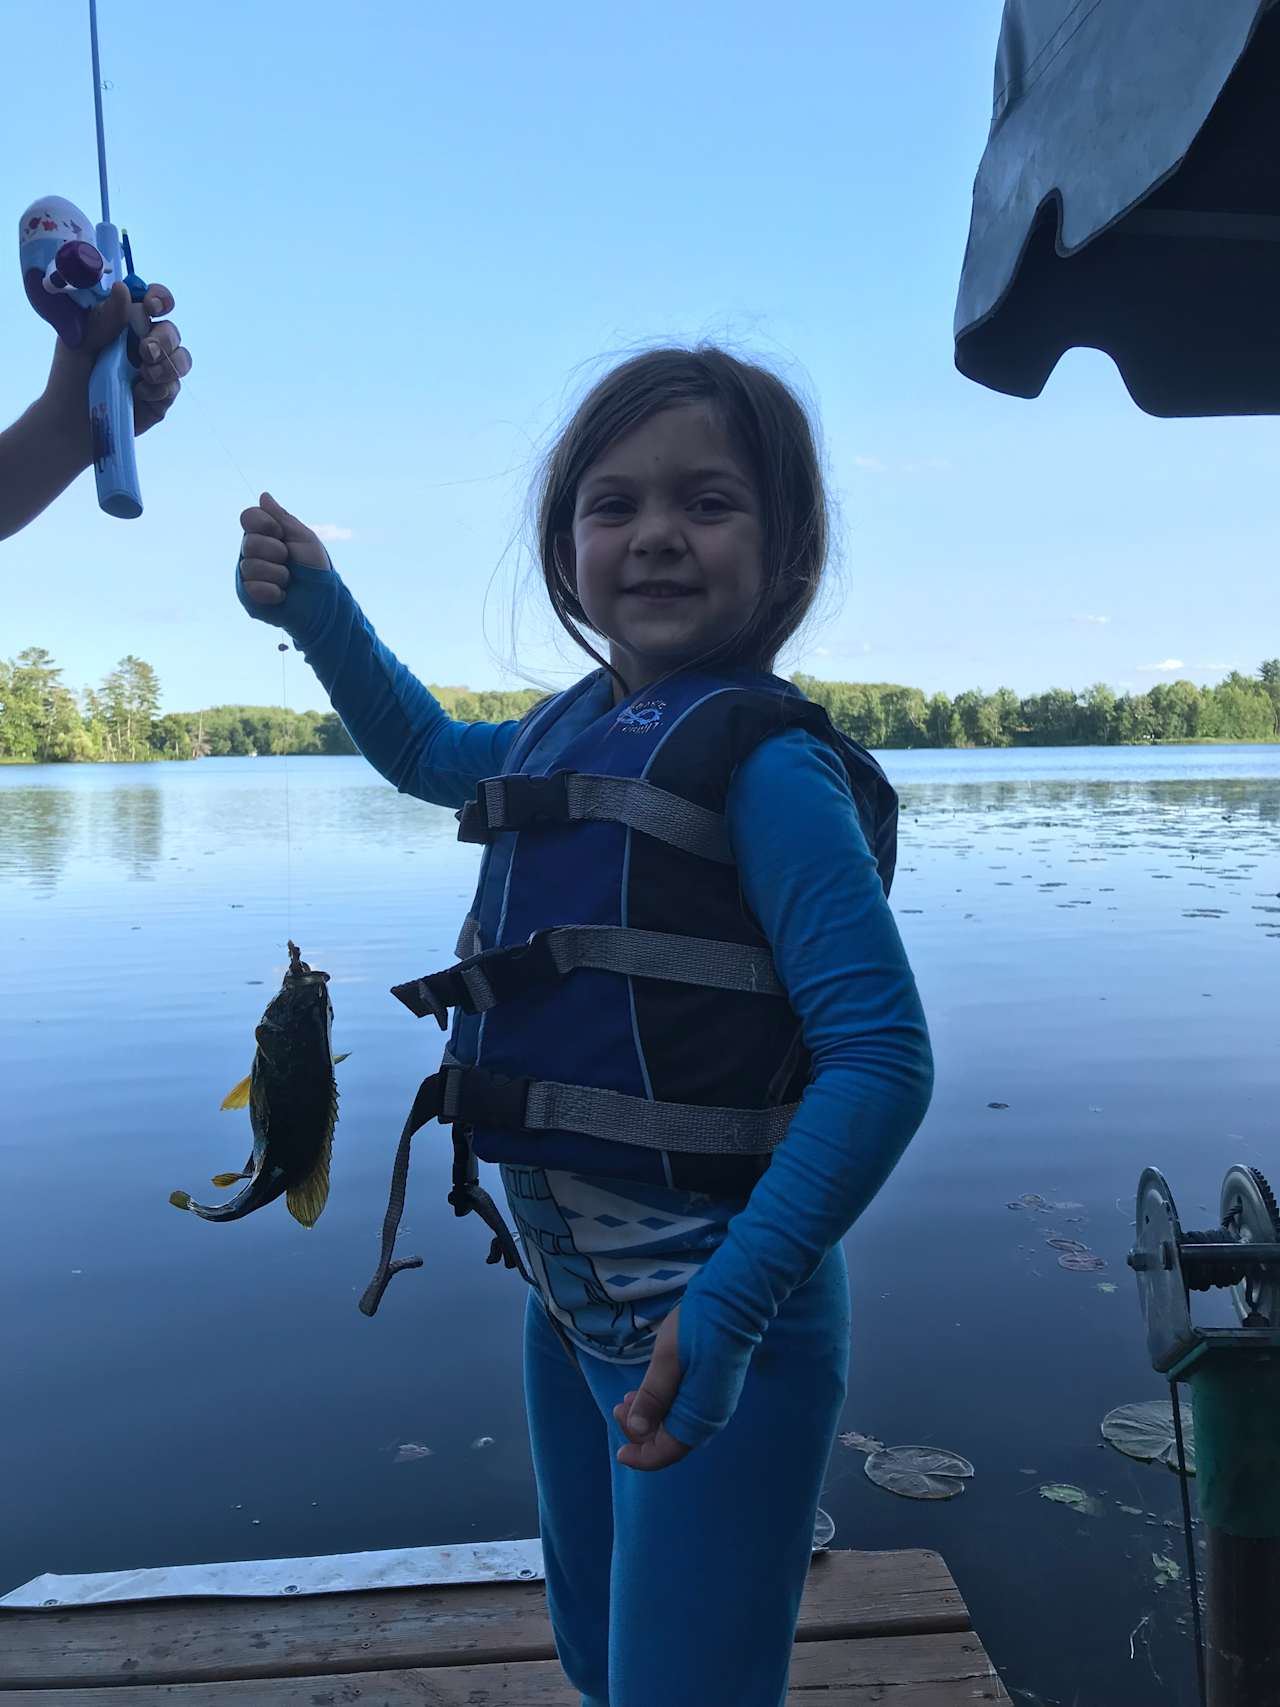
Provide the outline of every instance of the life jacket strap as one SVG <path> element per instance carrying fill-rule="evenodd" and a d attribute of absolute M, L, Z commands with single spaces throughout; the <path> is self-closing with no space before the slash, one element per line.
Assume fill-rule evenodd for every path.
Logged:
<path fill-rule="evenodd" d="M 373 1317 L 391 1280 L 397 1273 L 424 1265 L 421 1257 L 392 1259 L 404 1208 L 413 1135 L 431 1119 L 444 1119 L 444 1107 L 449 1095 L 449 1068 L 428 1077 L 421 1083 L 403 1128 L 395 1157 L 377 1268 L 358 1304 L 361 1312 Z M 494 1235 L 486 1261 L 516 1270 L 527 1283 L 533 1283 L 510 1230 L 489 1193 L 480 1185 L 469 1133 L 463 1126 L 455 1126 L 452 1133 L 454 1157 L 449 1202 L 458 1217 L 477 1212 Z M 566 1338 L 557 1324 L 562 1340 Z"/>
<path fill-rule="evenodd" d="M 487 1127 L 510 1132 L 566 1131 L 663 1151 L 705 1156 L 768 1156 L 784 1138 L 799 1104 L 762 1109 L 743 1109 L 650 1100 L 604 1089 L 501 1075 L 478 1067 L 445 1065 L 433 1079 L 439 1082 L 437 1118 L 443 1123 Z"/>
<path fill-rule="evenodd" d="M 568 926 L 536 931 L 527 942 L 476 953 L 451 967 L 392 988 L 392 993 L 419 1018 L 431 1014 L 445 1030 L 449 1009 L 458 1008 L 469 1014 L 483 1013 L 534 988 L 557 981 L 573 970 L 584 968 L 712 988 L 784 998 L 768 948 L 619 926 Z"/>
<path fill-rule="evenodd" d="M 487 843 L 501 830 L 520 830 L 590 821 L 618 822 L 683 850 L 719 863 L 734 864 L 723 816 L 645 780 L 562 771 L 542 778 L 515 774 L 480 780 L 476 797 L 459 812 L 459 841 Z"/>

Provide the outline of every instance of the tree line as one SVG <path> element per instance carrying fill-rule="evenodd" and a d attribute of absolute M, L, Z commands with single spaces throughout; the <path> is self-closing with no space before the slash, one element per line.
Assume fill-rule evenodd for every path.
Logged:
<path fill-rule="evenodd" d="M 1142 695 L 1118 694 L 1102 683 L 1082 693 L 1060 688 L 1021 698 L 1011 690 L 968 690 L 952 698 L 892 684 L 838 683 L 797 674 L 795 684 L 828 712 L 839 730 L 871 748 L 1109 745 L 1206 740 L 1266 741 L 1280 737 L 1280 657 L 1264 661 L 1254 677 L 1235 672 L 1209 689 L 1185 680 L 1156 685 Z M 337 714 L 269 706 L 223 705 L 192 712 L 160 714 L 161 687 L 154 667 L 130 653 L 96 687 L 77 692 L 63 682 L 61 669 L 46 650 L 33 646 L 0 663 L 0 760 L 37 762 L 184 760 L 209 756 L 349 754 L 356 750 Z M 431 690 L 450 715 L 464 721 L 500 722 L 521 717 L 544 696 L 537 690 L 502 691 L 433 686 Z"/>

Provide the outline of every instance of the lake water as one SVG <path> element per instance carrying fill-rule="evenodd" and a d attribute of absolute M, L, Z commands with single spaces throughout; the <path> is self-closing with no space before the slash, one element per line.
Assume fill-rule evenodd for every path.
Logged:
<path fill-rule="evenodd" d="M 420 1137 L 401 1247 L 425 1254 L 428 1267 L 398 1280 L 372 1323 L 355 1306 L 373 1267 L 393 1145 L 413 1090 L 438 1057 L 441 1036 L 389 997 L 389 985 L 447 963 L 474 881 L 476 850 L 456 844 L 452 814 L 399 797 L 358 759 L 0 769 L 0 1086 L 0 1228 L 3 1509 L 0 1592 L 37 1573 L 347 1551 L 535 1534 L 537 1520 L 519 1391 L 520 1281 L 485 1266 L 486 1231 L 447 1209 L 446 1145 Z M 1212 1224 L 1225 1167 L 1242 1160 L 1278 1173 L 1276 993 L 1280 986 L 1280 747 L 885 754 L 904 804 L 894 902 L 930 1015 L 938 1066 L 934 1108 L 902 1165 L 848 1241 L 856 1327 L 845 1429 L 959 1450 L 978 1470 L 965 1496 L 947 1503 L 908 1503 L 869 1484 L 860 1452 L 837 1446 L 824 1500 L 846 1547 L 941 1549 L 1007 1682 L 1026 1699 L 1109 1707 L 1194 1699 L 1185 1585 L 1157 1587 L 1153 1551 L 1181 1560 L 1177 1479 L 1098 1446 L 1098 1421 L 1113 1405 L 1156 1395 L 1126 1255 L 1137 1175 L 1150 1162 L 1167 1172 L 1187 1224 Z M 166 1197 L 244 1162 L 249 1123 L 217 1105 L 251 1062 L 253 1025 L 281 975 L 289 934 L 331 975 L 342 1099 L 330 1207 L 309 1233 L 277 1206 L 225 1228 L 174 1212 Z M 1109 1264 L 1101 1273 L 1065 1272 L 1044 1240 L 1055 1232 L 1083 1241 Z M 1041 1484 L 1076 1483 L 1101 1503 L 1093 1518 L 1041 1498 Z M 1066 1206 L 1049 1212 L 1007 1207 L 1027 1192 Z"/>

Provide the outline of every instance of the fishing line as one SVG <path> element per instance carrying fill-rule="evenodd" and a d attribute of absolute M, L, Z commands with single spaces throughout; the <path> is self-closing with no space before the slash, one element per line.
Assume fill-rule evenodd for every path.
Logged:
<path fill-rule="evenodd" d="M 281 687 L 282 707 L 286 714 L 285 749 L 283 754 L 286 873 L 286 914 L 287 936 L 290 941 L 293 935 L 292 915 L 291 807 L 289 778 L 288 729 L 287 656 L 290 648 L 288 643 L 283 641 L 278 644 L 281 667 Z"/>

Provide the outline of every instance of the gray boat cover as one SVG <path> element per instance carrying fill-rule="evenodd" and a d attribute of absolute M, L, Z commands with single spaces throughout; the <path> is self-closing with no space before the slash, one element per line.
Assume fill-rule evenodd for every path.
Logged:
<path fill-rule="evenodd" d="M 1280 413 L 1280 11 L 1275 0 L 1006 0 L 997 57 L 992 128 L 975 183 L 972 219 L 955 317 L 956 363 L 961 372 L 996 391 L 1037 397 L 1065 349 L 1087 345 L 1110 353 L 1136 403 L 1156 416 Z"/>

